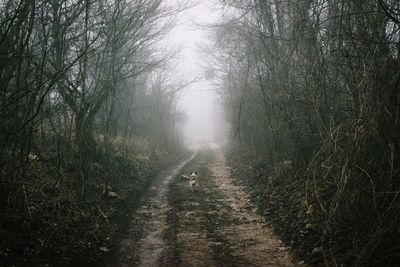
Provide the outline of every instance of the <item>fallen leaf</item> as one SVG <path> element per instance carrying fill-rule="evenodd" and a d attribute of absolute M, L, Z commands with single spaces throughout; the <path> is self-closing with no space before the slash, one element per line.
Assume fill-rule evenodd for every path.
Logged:
<path fill-rule="evenodd" d="M 109 252 L 109 249 L 106 247 L 100 247 L 99 250 L 103 252 Z"/>

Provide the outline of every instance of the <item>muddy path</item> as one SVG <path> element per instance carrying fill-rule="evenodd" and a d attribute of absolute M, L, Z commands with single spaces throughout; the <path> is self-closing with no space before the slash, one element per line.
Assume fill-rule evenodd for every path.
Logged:
<path fill-rule="evenodd" d="M 290 248 L 284 245 L 273 233 L 261 216 L 257 214 L 255 206 L 250 203 L 248 196 L 243 188 L 235 183 L 225 163 L 225 159 L 221 150 L 215 149 L 196 154 L 182 162 L 167 175 L 156 180 L 150 189 L 142 199 L 139 207 L 132 217 L 131 225 L 125 239 L 121 244 L 119 260 L 114 266 L 297 266 L 296 262 L 290 252 Z M 195 192 L 191 192 L 188 181 L 179 177 L 180 173 L 187 174 L 192 170 L 199 171 L 199 186 Z"/>
<path fill-rule="evenodd" d="M 121 243 L 113 264 L 107 264 L 107 266 L 161 266 L 164 261 L 163 257 L 166 250 L 165 234 L 167 215 L 170 209 L 168 202 L 168 193 L 169 185 L 174 178 L 180 173 L 183 167 L 197 156 L 197 152 L 194 152 L 192 155 L 185 159 L 176 166 L 163 172 L 155 179 L 147 191 L 140 200 L 138 207 L 132 215 L 126 235 Z"/>

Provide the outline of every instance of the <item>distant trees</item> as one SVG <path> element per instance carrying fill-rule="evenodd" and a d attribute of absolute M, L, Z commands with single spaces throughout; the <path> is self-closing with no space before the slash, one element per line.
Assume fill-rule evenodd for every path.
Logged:
<path fill-rule="evenodd" d="M 226 15 L 216 29 L 215 44 L 217 48 L 210 58 L 217 71 L 227 114 L 231 127 L 233 146 L 270 166 L 263 176 L 272 176 L 275 181 L 283 180 L 300 182 L 302 195 L 300 199 L 304 214 L 310 206 L 317 208 L 311 222 L 321 224 L 320 239 L 313 245 L 326 247 L 325 257 L 332 260 L 345 250 L 352 250 L 350 261 L 358 264 L 380 260 L 389 262 L 399 256 L 399 248 L 395 241 L 400 233 L 392 227 L 400 222 L 398 214 L 400 207 L 397 200 L 400 189 L 399 171 L 400 125 L 398 121 L 400 112 L 400 74 L 399 59 L 400 37 L 400 6 L 398 1 L 387 0 L 371 1 L 344 1 L 338 0 L 296 1 L 255 0 L 246 2 L 234 1 L 219 1 Z M 281 177 L 272 171 L 289 159 L 295 167 L 290 177 Z M 347 245 L 346 249 L 335 249 L 332 240 Z"/>
<path fill-rule="evenodd" d="M 179 149 L 179 133 L 173 131 L 177 118 L 176 103 L 182 86 L 177 82 L 163 83 L 172 75 L 167 63 L 174 53 L 156 45 L 174 23 L 174 15 L 184 7 L 178 4 L 170 6 L 162 1 L 136 0 L 1 0 L 0 5 L 0 187 L 1 217 L 5 225 L 12 228 L 21 220 L 35 221 L 32 210 L 39 210 L 46 201 L 55 200 L 60 205 L 61 195 L 78 196 L 80 200 L 87 201 L 96 184 L 104 183 L 106 188 L 116 179 L 112 172 L 120 162 L 115 158 L 122 157 L 133 161 L 138 157 L 158 161 Z M 0 250 L 5 248 L 7 239 L 2 240 Z M 55 210 L 47 211 L 51 215 Z"/>

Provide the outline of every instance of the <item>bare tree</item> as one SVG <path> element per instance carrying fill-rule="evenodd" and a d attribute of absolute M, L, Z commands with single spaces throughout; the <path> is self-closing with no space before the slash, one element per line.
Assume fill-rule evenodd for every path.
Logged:
<path fill-rule="evenodd" d="M 309 235 L 308 240 L 314 247 L 321 248 L 327 261 L 334 261 L 343 257 L 340 246 L 352 251 L 349 261 L 360 265 L 370 262 L 388 263 L 399 258 L 398 248 L 394 240 L 399 236 L 392 231 L 392 225 L 398 223 L 398 216 L 393 216 L 400 207 L 394 203 L 400 188 L 397 180 L 399 166 L 396 162 L 399 141 L 397 117 L 400 109 L 398 83 L 400 77 L 398 56 L 399 34 L 399 4 L 394 1 L 287 1 L 262 0 L 246 2 L 238 1 L 219 1 L 227 16 L 215 28 L 217 32 L 211 61 L 216 71 L 232 131 L 232 146 L 239 150 L 244 162 L 247 156 L 251 157 L 262 173 L 254 182 L 263 186 L 267 183 L 268 193 L 280 195 L 283 204 L 278 209 L 285 221 L 280 221 L 288 230 L 293 219 L 296 223 L 298 232 L 304 231 L 304 225 L 315 226 L 313 235 Z M 290 195 L 295 196 L 292 204 L 300 210 L 294 215 L 286 206 L 288 184 L 292 185 Z M 287 238 L 305 241 L 306 237 L 301 237 L 293 234 Z M 285 169 L 289 163 L 294 166 L 289 174 Z M 361 219 L 367 227 L 355 227 Z M 397 247 L 387 254 L 388 247 Z"/>
<path fill-rule="evenodd" d="M 6 252 L 9 258 L 32 258 L 40 254 L 47 255 L 65 253 L 74 258 L 79 258 L 75 251 L 93 251 L 93 245 L 104 241 L 117 228 L 106 219 L 113 214 L 117 204 L 108 202 L 111 189 L 120 186 L 119 195 L 127 196 L 121 200 L 127 203 L 138 196 L 132 192 L 147 184 L 146 178 L 154 176 L 157 166 L 178 151 L 178 134 L 171 133 L 174 127 L 176 100 L 179 94 L 180 87 L 166 89 L 164 84 L 157 84 L 158 96 L 149 95 L 151 77 L 160 74 L 160 67 L 174 56 L 174 52 L 157 46 L 159 42 L 173 25 L 175 14 L 183 9 L 183 5 L 172 7 L 160 0 L 24 0 L 20 1 L 2 0 L 0 4 L 0 175 L 1 230 L 0 253 Z M 145 104 L 153 102 L 155 106 L 150 108 Z M 159 142 L 158 136 L 165 138 L 165 142 Z M 163 72 L 166 81 L 170 72 Z M 20 240 L 30 240 L 21 245 Z M 163 118 L 152 118 L 161 114 Z M 158 129 L 156 124 L 164 126 Z"/>

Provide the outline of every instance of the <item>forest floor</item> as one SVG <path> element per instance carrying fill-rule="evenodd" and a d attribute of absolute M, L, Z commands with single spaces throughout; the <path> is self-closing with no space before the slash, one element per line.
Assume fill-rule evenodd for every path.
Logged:
<path fill-rule="evenodd" d="M 174 168 L 165 172 L 156 179 L 142 198 L 136 210 L 132 215 L 126 234 L 122 239 L 108 266 L 301 266 L 304 264 L 294 258 L 290 248 L 277 238 L 252 203 L 249 196 L 236 178 L 231 176 L 229 169 L 226 165 L 224 155 L 220 149 L 208 149 L 194 154 Z M 197 171 L 199 175 L 199 186 L 195 192 L 191 192 L 188 181 L 180 178 L 180 174 L 187 174 L 191 171 Z"/>

